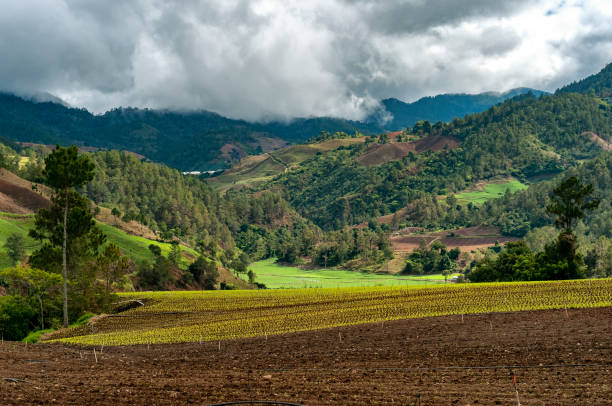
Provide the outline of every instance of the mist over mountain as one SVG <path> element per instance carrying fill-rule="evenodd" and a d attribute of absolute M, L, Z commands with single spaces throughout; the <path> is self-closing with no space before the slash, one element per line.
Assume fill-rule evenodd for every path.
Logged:
<path fill-rule="evenodd" d="M 230 119 L 210 111 L 177 112 L 173 111 L 130 108 L 117 108 L 100 115 L 94 115 L 84 109 L 70 107 L 51 94 L 36 94 L 28 96 L 18 96 L 5 93 L 0 95 L 0 135 L 15 141 L 67 145 L 72 144 L 112 149 L 124 149 L 139 153 L 154 161 L 158 161 L 183 170 L 205 170 L 223 168 L 249 154 L 276 149 L 289 143 L 302 142 L 318 135 L 323 131 L 372 134 L 397 130 L 414 125 L 418 120 L 445 121 L 484 110 L 511 97 L 529 92 L 539 95 L 545 92 L 526 88 L 519 88 L 501 94 L 485 93 L 475 95 L 461 94 L 449 94 L 424 98 L 412 103 L 406 103 L 396 99 L 384 99 L 376 114 L 363 121 L 353 121 L 340 118 L 324 117 L 296 118 L 288 122 L 275 121 L 262 123 Z"/>

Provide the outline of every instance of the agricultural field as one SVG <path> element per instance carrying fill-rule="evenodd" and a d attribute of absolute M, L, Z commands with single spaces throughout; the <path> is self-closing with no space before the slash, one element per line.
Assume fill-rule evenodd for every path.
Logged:
<path fill-rule="evenodd" d="M 268 289 L 287 288 L 327 288 L 350 287 L 379 286 L 402 286 L 418 284 L 435 284 L 444 283 L 444 276 L 440 274 L 417 276 L 368 273 L 362 272 L 331 269 L 304 269 L 275 263 L 275 259 L 272 258 L 258 261 L 249 266 L 255 273 L 257 282 L 265 284 Z"/>
<path fill-rule="evenodd" d="M 503 235 L 497 226 L 480 226 L 468 227 L 452 230 L 447 230 L 432 232 L 415 232 L 410 229 L 400 230 L 392 235 L 390 239 L 391 244 L 394 251 L 400 253 L 411 252 L 420 245 L 423 240 L 428 245 L 435 241 L 439 241 L 445 245 L 448 249 L 458 248 L 464 252 L 469 252 L 484 248 L 493 246 L 497 243 L 502 244 L 509 242 L 517 241 L 519 238 L 506 236 Z"/>
<path fill-rule="evenodd" d="M 13 378 L 14 382 L 0 379 L 0 405 L 68 404 L 73 405 L 111 404 L 116 405 L 206 405 L 235 401 L 281 401 L 308 405 L 517 405 L 514 376 L 522 405 L 609 405 L 612 398 L 610 328 L 612 321 L 612 307 L 569 309 L 444 316 L 432 318 L 410 319 L 218 342 L 107 347 L 87 347 L 49 343 L 28 344 L 0 342 L 0 377 Z"/>
<path fill-rule="evenodd" d="M 511 193 L 529 188 L 528 186 L 515 179 L 508 180 L 498 181 L 479 185 L 473 190 L 460 193 L 455 195 L 459 203 L 465 204 L 470 203 L 480 205 L 489 200 L 501 197 L 502 198 L 508 188 Z"/>
<path fill-rule="evenodd" d="M 462 284 L 451 286 L 428 286 L 266 290 L 145 292 L 121 294 L 122 300 L 137 300 L 145 304 L 122 313 L 99 318 L 96 322 L 73 330 L 58 331 L 44 340 L 86 345 L 118 345 L 199 342 L 267 336 L 343 326 L 423 317 L 548 309 L 587 308 L 612 306 L 612 279 L 570 281 L 473 284 Z"/>

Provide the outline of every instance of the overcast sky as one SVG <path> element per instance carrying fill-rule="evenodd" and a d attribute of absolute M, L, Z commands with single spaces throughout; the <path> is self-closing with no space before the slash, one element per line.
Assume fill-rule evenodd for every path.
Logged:
<path fill-rule="evenodd" d="M 72 105 L 98 113 L 119 106 L 216 111 L 225 116 L 255 120 L 327 115 L 358 119 L 375 107 L 380 99 L 394 97 L 407 101 L 441 93 L 496 91 L 525 86 L 551 91 L 564 84 L 596 72 L 612 60 L 612 0 L 311 0 L 255 0 L 251 1 L 141 0 L 104 1 L 94 0 L 0 0 L 0 90 L 23 93 L 50 92 Z"/>

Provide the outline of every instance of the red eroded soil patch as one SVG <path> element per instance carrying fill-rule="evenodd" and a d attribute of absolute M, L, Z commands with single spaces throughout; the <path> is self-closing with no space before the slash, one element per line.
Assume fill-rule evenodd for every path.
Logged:
<path fill-rule="evenodd" d="M 427 137 L 413 142 L 393 142 L 385 144 L 377 144 L 369 148 L 367 152 L 358 159 L 359 163 L 365 166 L 379 165 L 383 163 L 399 159 L 407 155 L 412 151 L 419 153 L 430 150 L 437 151 L 441 150 L 445 147 L 454 148 L 459 145 L 459 141 L 455 138 L 436 135 Z"/>
<path fill-rule="evenodd" d="M 198 405 L 241 400 L 281 400 L 307 405 L 414 405 L 418 398 L 422 405 L 506 405 L 517 404 L 510 371 L 515 374 L 521 403 L 525 405 L 605 405 L 612 399 L 612 348 L 609 334 L 612 323 L 612 308 L 486 314 L 404 320 L 250 339 L 230 341 L 218 342 L 166 345 L 96 348 L 98 363 L 94 359 L 93 349 L 54 344 L 25 345 L 5 342 L 0 345 L 0 405 L 62 404 L 81 405 L 103 404 L 124 405 Z M 11 382 L 4 378 L 18 379 Z"/>
<path fill-rule="evenodd" d="M 438 135 L 434 136 L 431 136 L 418 140 L 414 142 L 416 152 L 422 152 L 430 150 L 436 151 L 440 151 L 445 147 L 451 148 L 455 148 L 459 145 L 459 141 L 452 137 L 446 137 Z"/>
<path fill-rule="evenodd" d="M 589 139 L 604 150 L 608 151 L 612 150 L 612 143 L 608 142 L 602 138 L 597 134 L 589 131 L 590 132 L 583 132 L 582 135 L 590 136 L 589 137 Z"/>

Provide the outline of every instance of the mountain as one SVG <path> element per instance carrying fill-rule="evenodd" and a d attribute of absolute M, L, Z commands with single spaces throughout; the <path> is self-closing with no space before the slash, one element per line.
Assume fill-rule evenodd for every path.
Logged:
<path fill-rule="evenodd" d="M 24 97 L 0 93 L 0 136 L 16 141 L 66 145 L 73 144 L 108 149 L 127 150 L 143 155 L 151 160 L 163 163 L 184 171 L 198 171 L 225 168 L 238 161 L 245 156 L 277 149 L 291 143 L 300 143 L 318 135 L 323 131 L 372 134 L 405 128 L 420 120 L 446 121 L 485 109 L 510 97 L 527 92 L 531 89 L 517 89 L 503 94 L 488 93 L 477 95 L 444 95 L 423 99 L 410 104 L 392 98 L 382 101 L 383 108 L 376 114 L 393 115 L 393 120 L 382 125 L 375 116 L 361 122 L 328 117 L 297 118 L 289 122 L 254 123 L 241 120 L 233 120 L 209 111 L 183 112 L 129 108 L 119 108 L 111 110 L 102 115 L 94 115 L 86 110 L 69 107 L 50 95 L 46 94 Z"/>
<path fill-rule="evenodd" d="M 443 207 L 438 200 L 480 187 L 498 179 L 516 178 L 527 184 L 559 174 L 610 149 L 612 138 L 612 107 L 590 94 L 560 93 L 538 97 L 533 94 L 521 95 L 494 106 L 483 112 L 465 116 L 445 124 L 420 123 L 395 137 L 381 136 L 376 139 L 344 135 L 347 142 L 343 144 L 333 137 L 334 147 L 326 144 L 331 140 L 320 140 L 320 149 L 310 144 L 298 148 L 293 146 L 264 156 L 250 158 L 247 162 L 210 181 L 231 187 L 253 187 L 254 191 L 265 189 L 279 189 L 299 214 L 328 231 L 362 223 L 378 217 L 401 212 L 400 220 L 417 227 L 444 227 L 477 225 L 481 214 L 475 205 L 465 206 L 458 212 Z M 306 146 L 311 154 L 303 159 Z M 274 164 L 280 160 L 284 169 Z"/>
<path fill-rule="evenodd" d="M 381 102 L 386 112 L 392 115 L 392 120 L 384 123 L 384 128 L 391 131 L 399 130 L 413 125 L 417 122 L 427 120 L 433 123 L 439 121 L 447 122 L 455 118 L 460 118 L 466 115 L 483 111 L 494 105 L 519 95 L 530 93 L 539 96 L 548 93 L 528 88 L 516 88 L 503 93 L 489 92 L 477 94 L 444 94 L 431 97 L 424 97 L 413 103 L 406 103 L 394 98 L 385 99 Z M 373 116 L 368 121 L 376 121 Z M 377 116 L 385 116 L 379 112 Z"/>
<path fill-rule="evenodd" d="M 587 93 L 591 92 L 603 98 L 610 98 L 612 95 L 612 63 L 610 63 L 598 73 L 576 82 L 570 84 L 557 90 L 557 94 L 570 92 L 581 93 Z"/>

